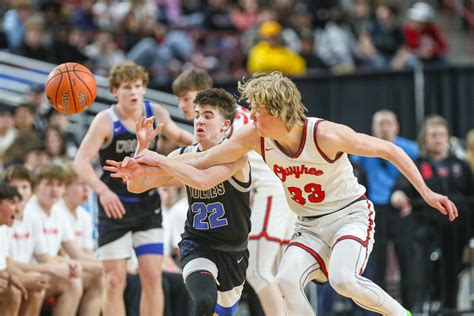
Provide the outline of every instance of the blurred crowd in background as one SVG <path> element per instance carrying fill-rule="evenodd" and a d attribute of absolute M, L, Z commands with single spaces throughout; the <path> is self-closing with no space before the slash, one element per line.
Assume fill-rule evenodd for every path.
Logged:
<path fill-rule="evenodd" d="M 2 0 L 0 4 L 0 48 L 25 56 L 58 64 L 72 60 L 89 66 L 96 74 L 107 75 L 111 67 L 130 58 L 148 70 L 152 78 L 151 87 L 167 86 L 177 74 L 191 65 L 208 70 L 217 82 L 239 79 L 248 72 L 279 70 L 289 75 L 301 75 L 321 71 L 348 72 L 362 69 L 405 68 L 420 63 L 449 63 L 447 42 L 435 19 L 438 2 L 431 4 L 423 2 L 367 0 L 188 0 L 139 0 L 121 1 L 115 0 L 53 1 L 31 0 Z"/>

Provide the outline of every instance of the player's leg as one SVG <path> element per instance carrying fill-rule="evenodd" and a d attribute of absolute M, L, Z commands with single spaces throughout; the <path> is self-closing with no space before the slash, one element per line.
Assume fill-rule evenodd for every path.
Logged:
<path fill-rule="evenodd" d="M 335 232 L 331 235 L 330 243 L 332 246 L 332 251 L 329 263 L 328 272 L 329 282 L 336 292 L 343 296 L 351 298 L 355 303 L 364 308 L 371 311 L 377 312 L 383 315 L 393 315 L 406 316 L 406 310 L 396 301 L 377 285 L 369 279 L 361 277 L 369 257 L 374 241 L 374 220 L 375 214 L 372 203 L 368 200 L 364 200 L 354 204 L 337 214 L 337 220 L 328 217 L 329 222 L 325 225 Z"/>
<path fill-rule="evenodd" d="M 42 305 L 44 300 L 46 291 L 43 290 L 41 291 L 28 290 L 28 299 L 22 301 L 20 309 L 18 315 L 23 316 L 35 315 L 39 315 L 41 310 Z"/>
<path fill-rule="evenodd" d="M 164 297 L 162 283 L 162 274 L 163 236 L 163 232 L 161 228 L 153 228 L 146 230 L 133 233 L 133 244 L 138 260 L 138 269 L 142 290 L 140 305 L 140 315 L 162 315 L 164 310 Z"/>
<path fill-rule="evenodd" d="M 406 310 L 375 283 L 360 275 L 364 268 L 363 265 L 368 256 L 367 247 L 355 240 L 351 239 L 344 239 L 337 243 L 333 249 L 328 270 L 330 284 L 338 294 L 350 298 L 357 304 L 365 309 L 385 315 L 406 316 Z"/>
<path fill-rule="evenodd" d="M 217 286 L 216 282 L 217 276 L 217 266 L 213 262 L 206 258 L 195 258 L 188 262 L 183 269 L 183 275 L 186 287 L 193 303 L 192 316 L 212 316 L 216 308 L 218 294 L 217 293 Z"/>
<path fill-rule="evenodd" d="M 22 299 L 20 291 L 12 286 L 9 286 L 4 292 L 0 293 L 0 315 L 10 316 L 14 316 L 18 315 L 18 313 L 21 303 Z"/>
<path fill-rule="evenodd" d="M 261 192 L 257 191 L 254 196 L 251 219 L 252 223 L 252 230 L 250 234 L 248 248 L 250 253 L 249 262 L 249 266 L 247 270 L 247 280 L 258 295 L 261 305 L 266 315 L 285 315 L 285 308 L 281 292 L 278 286 L 275 282 L 276 269 L 279 265 L 281 257 L 281 246 L 282 242 L 285 238 L 290 240 L 293 229 L 293 214 L 289 209 L 285 199 L 283 189 L 280 195 L 268 195 L 268 192 Z M 286 231 L 291 231 L 288 237 Z"/>
<path fill-rule="evenodd" d="M 99 247 L 98 252 L 99 257 L 102 262 L 104 268 L 105 284 L 105 293 L 103 303 L 103 316 L 116 315 L 120 316 L 125 315 L 125 310 L 123 294 L 125 288 L 126 280 L 127 259 L 131 257 L 133 249 L 132 236 L 131 232 L 128 232 L 112 242 L 107 243 Z M 101 236 L 99 231 L 99 244 Z"/>
<path fill-rule="evenodd" d="M 83 293 L 83 289 L 82 280 L 79 278 L 62 278 L 51 276 L 50 282 L 51 288 L 46 292 L 46 297 L 53 295 L 56 297 L 55 303 L 53 309 L 53 315 L 75 315 L 78 309 L 79 304 Z"/>
<path fill-rule="evenodd" d="M 83 316 L 99 316 L 100 314 L 103 302 L 104 286 L 104 281 L 103 277 L 93 273 L 87 272 L 83 272 L 83 278 L 82 276 L 83 286 L 83 295 L 80 303 L 78 316 Z"/>
<path fill-rule="evenodd" d="M 282 258 L 276 278 L 276 281 L 282 293 L 288 315 L 316 315 L 304 291 L 307 284 L 313 280 L 323 282 L 327 281 L 326 259 L 329 254 L 329 248 L 318 238 L 308 233 L 299 231 L 290 243 Z"/>

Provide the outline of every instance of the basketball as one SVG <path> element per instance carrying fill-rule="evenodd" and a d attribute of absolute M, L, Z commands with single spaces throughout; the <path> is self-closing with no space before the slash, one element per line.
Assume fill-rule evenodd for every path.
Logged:
<path fill-rule="evenodd" d="M 71 62 L 67 62 L 57 66 L 50 72 L 45 85 L 45 91 L 49 104 L 56 110 L 66 114 L 76 114 L 84 111 L 92 104 L 96 96 L 97 84 L 94 76 L 88 68 L 80 64 Z"/>

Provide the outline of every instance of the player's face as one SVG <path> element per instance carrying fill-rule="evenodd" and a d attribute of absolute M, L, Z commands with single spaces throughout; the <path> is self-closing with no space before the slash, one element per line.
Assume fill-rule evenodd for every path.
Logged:
<path fill-rule="evenodd" d="M 379 113 L 374 116 L 372 125 L 373 135 L 384 140 L 393 142 L 395 138 L 398 134 L 399 128 L 396 118 L 390 113 Z"/>
<path fill-rule="evenodd" d="M 225 119 L 217 108 L 217 107 L 209 105 L 196 105 L 194 113 L 194 134 L 196 141 L 206 149 L 215 145 L 222 141 L 225 135 L 225 132 L 230 125 L 230 121 Z"/>
<path fill-rule="evenodd" d="M 433 155 L 441 155 L 446 154 L 449 150 L 449 135 L 447 130 L 445 126 L 441 125 L 431 125 L 427 127 L 425 139 L 425 147 L 428 152 Z"/>
<path fill-rule="evenodd" d="M 131 82 L 121 83 L 119 87 L 113 91 L 113 95 L 117 98 L 117 103 L 127 108 L 135 108 L 142 105 L 144 96 L 146 92 L 146 88 L 141 80 L 137 80 Z"/>
<path fill-rule="evenodd" d="M 17 198 L 13 199 L 14 200 L 5 199 L 0 202 L 0 225 L 3 225 L 12 226 L 16 217 L 18 216 L 19 211 L 18 202 L 19 202 Z"/>
<path fill-rule="evenodd" d="M 251 111 L 250 117 L 253 121 L 256 128 L 261 136 L 265 137 L 269 137 L 276 136 L 278 130 L 285 127 L 282 121 L 270 114 L 266 108 L 262 107 L 252 106 Z"/>
<path fill-rule="evenodd" d="M 36 193 L 38 200 L 42 205 L 50 207 L 57 202 L 64 196 L 65 186 L 63 182 L 57 179 L 42 179 L 39 183 L 37 187 Z"/>
<path fill-rule="evenodd" d="M 81 179 L 77 178 L 71 183 L 66 187 L 64 194 L 64 199 L 69 203 L 72 205 L 77 206 L 81 205 L 87 202 L 89 195 L 89 188 L 85 181 Z"/>
<path fill-rule="evenodd" d="M 21 214 L 26 204 L 32 195 L 32 187 L 29 181 L 22 179 L 12 179 L 9 183 L 10 186 L 15 187 L 21 196 L 22 198 L 20 202 L 19 203 L 19 207 Z"/>
<path fill-rule="evenodd" d="M 193 102 L 198 92 L 199 91 L 188 91 L 182 95 L 178 97 L 178 102 L 179 100 L 178 106 L 180 110 L 183 114 L 185 120 L 190 121 L 194 120 L 194 104 Z"/>

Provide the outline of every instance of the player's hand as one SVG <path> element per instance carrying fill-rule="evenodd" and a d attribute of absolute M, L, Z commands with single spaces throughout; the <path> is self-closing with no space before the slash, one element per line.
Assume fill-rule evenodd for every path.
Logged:
<path fill-rule="evenodd" d="M 107 165 L 102 168 L 106 171 L 111 172 L 111 178 L 120 178 L 124 181 L 126 181 L 140 177 L 145 175 L 145 168 L 141 165 L 140 165 L 136 159 L 130 157 L 126 157 L 122 162 L 118 162 L 113 160 L 106 160 Z"/>
<path fill-rule="evenodd" d="M 454 221 L 458 216 L 458 211 L 455 205 L 448 197 L 434 192 L 430 190 L 425 196 L 423 196 L 424 200 L 432 207 L 436 209 L 444 215 L 447 215 L 450 221 Z"/>
<path fill-rule="evenodd" d="M 28 273 L 25 277 L 23 284 L 25 288 L 36 291 L 46 290 L 50 288 L 50 286 L 49 281 L 47 276 L 40 273 L 36 273 L 34 272 L 32 273 Z"/>
<path fill-rule="evenodd" d="M 159 154 L 156 152 L 146 149 L 148 150 L 144 150 L 137 155 L 135 156 L 135 160 L 139 163 L 143 165 L 154 166 L 160 166 L 161 162 L 164 157 L 164 156 Z"/>
<path fill-rule="evenodd" d="M 9 284 L 8 283 L 9 276 L 8 272 L 4 271 L 0 271 L 0 294 L 4 292 L 8 287 Z"/>
<path fill-rule="evenodd" d="M 70 261 L 69 263 L 68 261 L 69 273 L 69 277 L 72 278 L 81 278 L 82 276 L 82 266 L 79 262 L 75 261 Z"/>
<path fill-rule="evenodd" d="M 163 127 L 163 124 L 159 124 L 155 129 L 153 124 L 155 120 L 155 116 L 152 116 L 148 118 L 143 117 L 138 122 L 137 120 L 136 127 L 137 149 L 136 153 L 138 153 L 145 149 L 149 148 L 150 145 L 153 140 L 161 131 Z"/>
<path fill-rule="evenodd" d="M 9 283 L 8 281 L 9 286 L 12 286 L 16 288 L 21 292 L 23 299 L 27 300 L 28 298 L 28 293 L 26 289 L 20 281 L 14 276 L 10 274 L 9 279 Z"/>
<path fill-rule="evenodd" d="M 99 197 L 100 202 L 106 214 L 110 218 L 118 219 L 122 218 L 125 213 L 125 209 L 117 194 L 116 194 L 106 187 L 103 191 L 97 193 Z"/>
<path fill-rule="evenodd" d="M 66 262 L 48 262 L 48 273 L 57 277 L 66 279 L 70 277 L 70 271 L 69 264 Z"/>
<path fill-rule="evenodd" d="M 407 196 L 403 191 L 398 190 L 398 191 L 393 192 L 392 196 L 391 197 L 391 202 L 392 206 L 400 211 L 400 215 L 403 217 L 410 215 L 412 212 L 412 206 L 410 200 Z"/>

